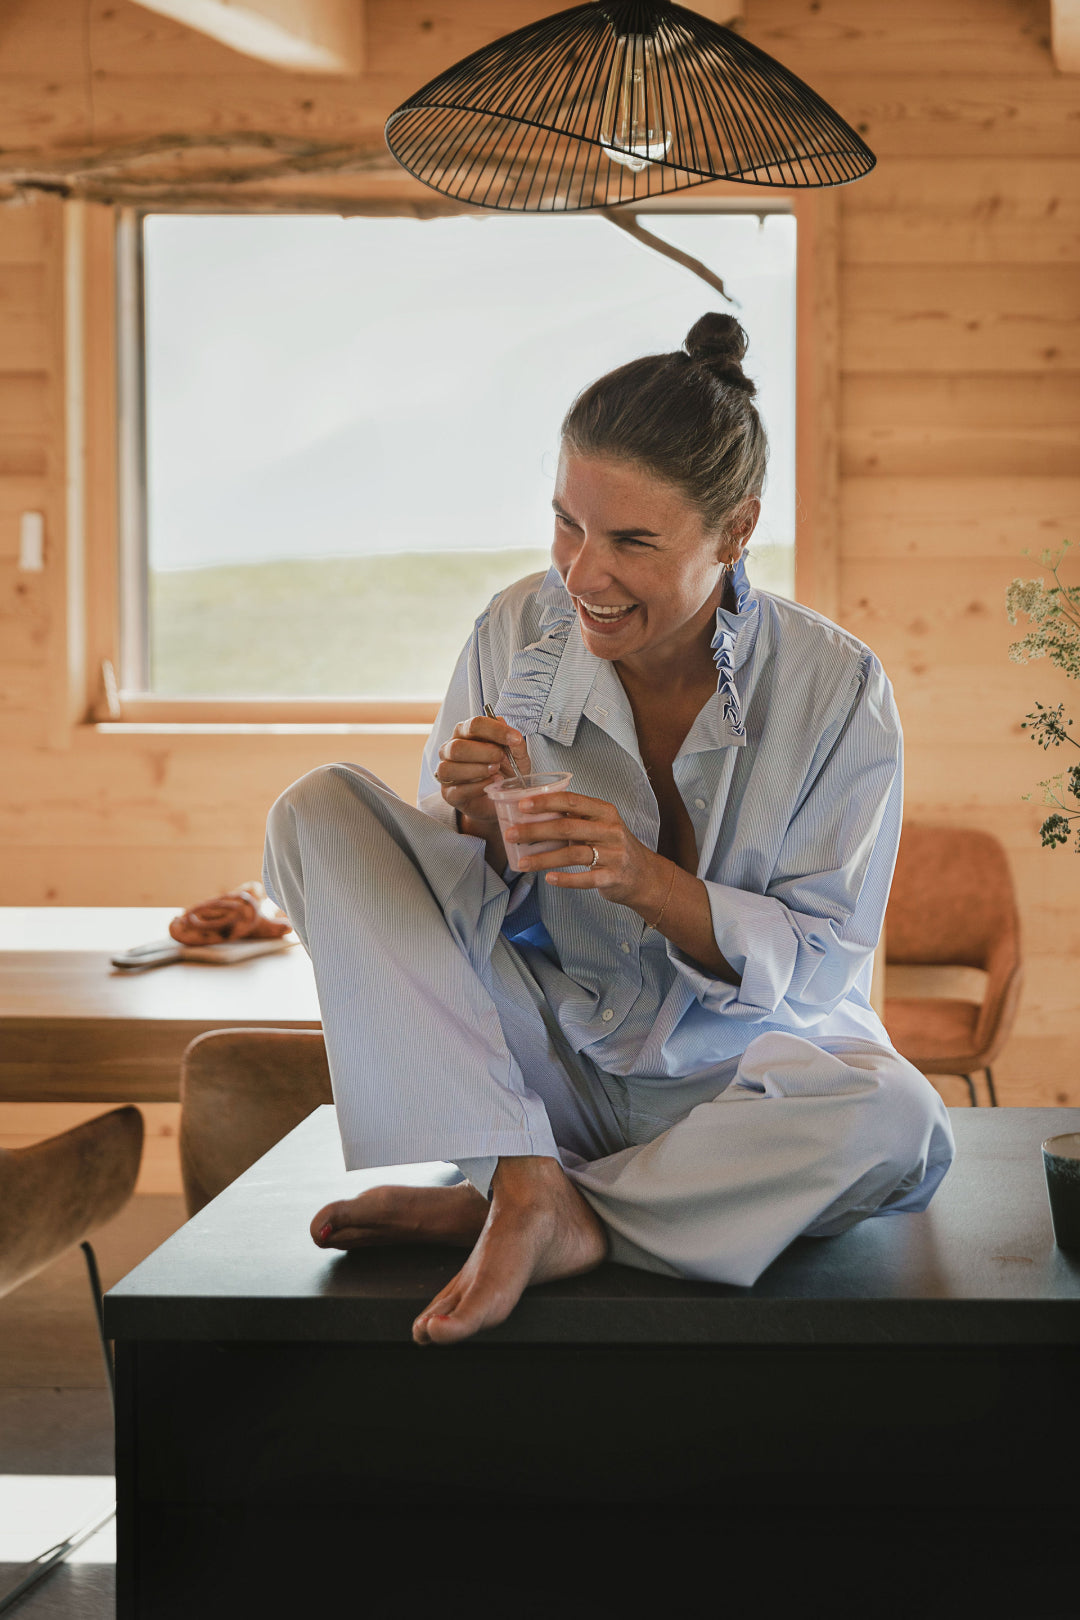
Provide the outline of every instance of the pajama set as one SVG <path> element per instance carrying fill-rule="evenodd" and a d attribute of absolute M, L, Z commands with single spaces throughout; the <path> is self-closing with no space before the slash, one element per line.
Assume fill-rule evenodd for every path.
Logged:
<path fill-rule="evenodd" d="M 863 1218 L 925 1208 L 955 1153 L 946 1109 L 928 1081 L 895 1051 L 867 996 L 896 855 L 902 815 L 901 732 L 890 686 L 877 659 L 859 640 L 808 609 L 750 586 L 741 563 L 734 573 L 736 610 L 718 610 L 712 646 L 718 682 L 674 760 L 673 776 L 694 829 L 718 948 L 740 982 L 718 980 L 630 910 L 591 890 L 567 890 L 487 865 L 484 841 L 460 833 L 435 779 L 439 747 L 487 702 L 526 737 L 534 772 L 573 771 L 570 791 L 614 803 L 631 833 L 655 851 L 660 815 L 639 751 L 631 707 L 613 665 L 586 650 L 571 600 L 555 570 L 514 583 L 491 602 L 462 653 L 424 755 L 418 808 L 408 805 L 363 767 L 334 763 L 307 774 L 273 805 L 268 822 L 264 882 L 291 920 L 313 961 L 346 1166 L 350 1169 L 439 1160 L 453 1163 L 486 1194 L 499 1155 L 554 1156 L 606 1226 L 612 1259 L 664 1274 L 749 1286 L 796 1235 L 835 1235 Z"/>

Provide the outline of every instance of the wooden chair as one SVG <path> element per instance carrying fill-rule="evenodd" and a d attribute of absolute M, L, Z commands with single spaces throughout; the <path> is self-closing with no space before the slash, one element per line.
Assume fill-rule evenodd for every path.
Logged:
<path fill-rule="evenodd" d="M 991 1065 L 1010 1034 L 1022 981 L 1019 917 L 1005 848 L 991 834 L 905 822 L 885 924 L 888 965 L 961 966 L 985 970 L 987 977 L 982 1003 L 949 998 L 886 996 L 884 1022 L 896 1049 L 926 1075 L 957 1074 L 966 1080 L 973 1107 L 978 1103 L 972 1075 L 984 1069 L 991 1103 L 997 1105 Z"/>
<path fill-rule="evenodd" d="M 196 1038 L 185 1050 L 181 1064 L 180 1154 L 184 1189 L 189 1217 L 196 1213 L 321 1104 L 333 1102 L 322 1031 L 254 1028 L 211 1031 Z"/>
<path fill-rule="evenodd" d="M 117 1214 L 133 1193 L 141 1159 L 144 1131 L 140 1110 L 129 1105 L 100 1116 L 52 1138 L 23 1149 L 0 1150 L 0 1296 L 7 1294 L 38 1273 L 74 1244 L 80 1243 L 87 1266 L 110 1393 L 114 1392 L 113 1365 L 104 1334 L 100 1283 L 95 1254 L 86 1237 Z M 78 1547 L 108 1522 L 115 1510 L 111 1508 L 35 1560 L 26 1577 L 0 1599 L 0 1613 L 6 1613 Z"/>
<path fill-rule="evenodd" d="M 119 1212 L 134 1190 L 140 1164 L 144 1132 L 142 1116 L 136 1107 L 128 1106 L 107 1113 L 42 1142 L 23 1149 L 0 1150 L 0 1297 L 18 1287 Z"/>

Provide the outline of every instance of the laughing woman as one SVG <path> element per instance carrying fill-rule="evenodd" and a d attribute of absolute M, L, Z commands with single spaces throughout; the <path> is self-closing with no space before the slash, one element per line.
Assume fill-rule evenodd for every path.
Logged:
<path fill-rule="evenodd" d="M 380 1187 L 317 1212 L 311 1234 L 325 1248 L 437 1240 L 470 1249 L 463 1268 L 413 1323 L 418 1343 L 452 1343 L 505 1319 L 528 1284 L 583 1272 L 606 1257 L 667 1275 L 749 1285 L 797 1235 L 834 1235 L 866 1217 L 925 1208 L 954 1155 L 947 1115 L 931 1085 L 895 1051 L 867 996 L 902 824 L 901 734 L 889 683 L 871 650 L 825 618 L 749 584 L 742 556 L 758 518 L 768 449 L 742 362 L 746 336 L 732 316 L 705 315 L 678 352 L 632 361 L 586 388 L 565 417 L 556 487 L 553 569 L 510 586 L 489 604 L 461 656 L 425 753 L 418 809 L 359 766 L 333 764 L 300 779 L 270 811 L 265 879 L 313 960 L 347 1167 L 445 1160 L 464 1176 L 449 1188 Z M 520 809 L 551 816 L 500 829 L 486 787 L 506 773 L 505 746 L 522 772 L 573 772 L 571 789 Z"/>

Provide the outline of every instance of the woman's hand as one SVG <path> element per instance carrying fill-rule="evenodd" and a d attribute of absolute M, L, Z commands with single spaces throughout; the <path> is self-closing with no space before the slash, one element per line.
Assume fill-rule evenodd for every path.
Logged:
<path fill-rule="evenodd" d="M 721 953 L 715 939 L 709 895 L 704 882 L 641 843 L 627 830 L 617 809 L 605 801 L 563 791 L 520 800 L 517 807 L 523 814 L 551 811 L 551 819 L 513 824 L 505 828 L 506 843 L 518 849 L 518 866 L 524 871 L 543 872 L 548 885 L 572 889 L 596 889 L 609 902 L 621 904 L 638 913 L 650 928 L 659 927 L 668 940 L 718 978 L 737 986 L 741 979 Z M 568 840 L 567 848 L 529 855 L 529 844 L 557 839 Z M 576 873 L 556 869 L 579 864 L 587 869 Z"/>
<path fill-rule="evenodd" d="M 457 724 L 451 737 L 439 750 L 440 762 L 435 772 L 444 801 L 456 810 L 461 831 L 488 839 L 498 835 L 498 820 L 493 802 L 485 796 L 484 788 L 494 780 L 512 775 L 502 749 L 508 746 L 522 775 L 529 774 L 532 769 L 524 736 L 502 720 L 481 715 Z"/>
<path fill-rule="evenodd" d="M 605 899 L 654 916 L 660 911 L 671 882 L 672 862 L 644 846 L 625 826 L 616 807 L 605 801 L 565 791 L 519 801 L 518 808 L 523 814 L 550 811 L 553 819 L 509 826 L 504 833 L 506 844 L 517 844 L 520 869 L 545 872 L 545 881 L 553 886 L 599 890 Z M 528 845 L 557 839 L 569 840 L 569 848 L 529 855 Z M 589 869 L 573 873 L 554 869 L 578 864 Z"/>

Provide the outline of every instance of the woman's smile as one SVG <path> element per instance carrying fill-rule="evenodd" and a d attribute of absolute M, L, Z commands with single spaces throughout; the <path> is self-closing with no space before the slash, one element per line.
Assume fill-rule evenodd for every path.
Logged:
<path fill-rule="evenodd" d="M 602 634 L 609 634 L 621 628 L 629 617 L 637 611 L 639 604 L 606 605 L 589 602 L 582 598 L 576 598 L 575 603 L 581 617 L 585 619 L 591 629 L 597 630 Z"/>

